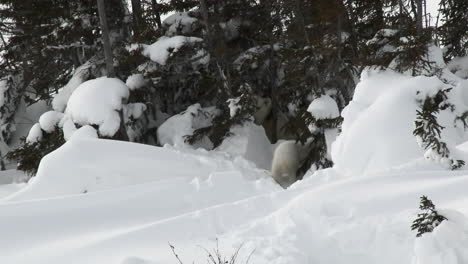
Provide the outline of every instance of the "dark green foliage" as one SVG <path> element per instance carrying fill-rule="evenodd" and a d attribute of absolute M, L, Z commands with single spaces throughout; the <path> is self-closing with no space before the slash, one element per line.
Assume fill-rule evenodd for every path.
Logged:
<path fill-rule="evenodd" d="M 417 230 L 417 237 L 421 237 L 423 234 L 432 232 L 441 222 L 447 220 L 447 218 L 441 215 L 436 211 L 435 206 L 432 201 L 427 198 L 428 197 L 422 195 L 419 208 L 421 211 L 417 216 L 417 217 L 413 222 L 411 226 L 411 230 Z"/>
<path fill-rule="evenodd" d="M 415 127 L 413 134 L 422 141 L 422 147 L 425 149 L 431 149 L 444 158 L 448 158 L 451 162 L 451 168 L 452 170 L 460 168 L 466 163 L 462 160 L 456 160 L 450 159 L 450 153 L 446 143 L 441 140 L 441 133 L 444 128 L 437 121 L 436 115 L 442 110 L 453 107 L 454 106 L 446 102 L 447 98 L 447 94 L 452 89 L 450 88 L 440 90 L 432 97 L 426 97 L 421 103 L 421 110 L 417 110 L 417 115 L 415 123 Z"/>
<path fill-rule="evenodd" d="M 18 162 L 18 169 L 24 171 L 30 176 L 34 176 L 37 172 L 41 159 L 45 156 L 59 147 L 65 143 L 61 129 L 56 128 L 52 133 L 43 133 L 43 138 L 38 141 L 33 143 L 29 143 L 25 142 L 22 146 L 10 152 L 6 156 L 6 158 Z"/>
<path fill-rule="evenodd" d="M 448 59 L 455 57 L 462 57 L 468 55 L 468 1 L 464 0 L 441 0 L 439 6 L 442 25 L 438 28 L 440 36 L 441 44 L 446 48 L 445 57 Z"/>

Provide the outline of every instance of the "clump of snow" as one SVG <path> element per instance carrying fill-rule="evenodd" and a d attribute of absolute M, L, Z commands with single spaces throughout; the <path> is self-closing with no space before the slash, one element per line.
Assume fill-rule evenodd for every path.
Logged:
<path fill-rule="evenodd" d="M 29 133 L 26 138 L 26 143 L 34 143 L 41 140 L 43 136 L 43 132 L 39 123 L 37 123 L 33 125 L 29 132 Z"/>
<path fill-rule="evenodd" d="M 318 120 L 323 119 L 331 119 L 339 117 L 340 115 L 338 106 L 335 100 L 328 95 L 323 95 L 319 97 L 312 101 L 307 110 L 308 112 L 312 114 L 312 116 Z"/>
<path fill-rule="evenodd" d="M 181 114 L 175 115 L 166 120 L 158 129 L 157 132 L 159 144 L 164 145 L 166 144 L 179 147 L 189 147 L 210 149 L 214 148 L 212 142 L 206 137 L 196 144 L 192 145 L 185 143 L 186 136 L 193 135 L 193 132 L 197 129 L 210 126 L 213 119 L 218 113 L 218 110 L 214 107 L 202 108 L 200 104 L 195 104 L 188 107 L 186 111 L 182 112 Z"/>
<path fill-rule="evenodd" d="M 107 136 L 112 136 L 118 131 L 120 124 L 120 119 L 118 111 L 122 109 L 122 101 L 129 97 L 129 89 L 120 79 L 103 77 L 87 81 L 80 85 L 73 93 L 70 98 L 65 112 L 75 124 L 84 125 L 98 125 L 100 135 Z"/>
<path fill-rule="evenodd" d="M 415 240 L 414 251 L 413 264 L 461 264 L 468 263 L 468 219 L 462 214 L 456 211 L 450 210 L 440 210 L 440 213 L 448 219 L 444 221 L 431 232 L 423 234 L 421 237 Z"/>
<path fill-rule="evenodd" d="M 162 36 L 164 37 L 159 38 L 156 42 L 150 45 L 142 45 L 143 49 L 142 54 L 148 57 L 153 61 L 158 63 L 161 65 L 165 65 L 168 59 L 171 55 L 175 53 L 183 46 L 190 43 L 201 42 L 202 40 L 201 38 L 193 37 L 178 36 L 168 37 Z"/>
<path fill-rule="evenodd" d="M 126 81 L 126 84 L 130 90 L 134 90 L 139 89 L 145 86 L 147 82 L 144 78 L 143 74 L 133 74 L 129 76 Z"/>
<path fill-rule="evenodd" d="M 187 35 L 193 33 L 193 31 L 197 29 L 198 25 L 196 23 L 199 19 L 190 16 L 188 12 L 177 12 L 167 17 L 163 22 L 162 25 L 166 30 L 165 35 L 170 37 L 179 34 Z"/>
<path fill-rule="evenodd" d="M 69 140 L 76 131 L 77 129 L 75 125 L 71 119 L 67 118 L 65 118 L 63 124 L 62 130 L 63 130 L 64 139 L 67 141 Z"/>
<path fill-rule="evenodd" d="M 228 104 L 228 108 L 230 109 L 230 116 L 232 119 L 235 115 L 236 117 L 237 112 L 241 110 L 243 108 L 239 105 L 240 99 L 240 97 L 236 97 L 238 98 L 232 98 L 227 100 Z"/>
<path fill-rule="evenodd" d="M 87 79 L 89 78 L 89 69 L 92 65 L 91 61 L 86 63 L 76 69 L 72 77 L 69 81 L 54 97 L 52 104 L 54 110 L 60 112 L 64 112 L 68 101 L 71 95 L 75 89 Z"/>
<path fill-rule="evenodd" d="M 125 116 L 127 120 L 131 118 L 134 119 L 139 119 L 143 114 L 146 111 L 147 107 L 144 103 L 131 103 L 124 105 L 124 109 L 123 107 L 124 112 L 124 116 Z"/>
<path fill-rule="evenodd" d="M 457 76 L 460 78 L 464 79 L 468 79 L 468 56 L 464 57 L 460 57 L 452 59 L 447 65 L 447 68 Z"/>
<path fill-rule="evenodd" d="M 40 116 L 39 121 L 40 126 L 45 132 L 50 133 L 54 131 L 56 127 L 57 127 L 64 116 L 64 114 L 60 112 L 54 111 L 53 110 L 45 113 Z"/>
<path fill-rule="evenodd" d="M 448 86 L 435 77 L 411 77 L 389 71 L 384 72 L 372 71 L 364 71 L 361 76 L 361 82 L 357 85 L 352 102 L 341 112 L 344 119 L 341 134 L 333 144 L 331 155 L 336 168 L 346 175 L 363 175 L 402 165 L 424 156 L 424 150 L 418 144 L 413 134 L 416 111 L 420 109 L 419 101 L 427 96 L 433 96 L 441 89 Z M 452 112 L 448 109 L 440 112 L 437 116 L 438 123 L 445 127 L 440 137 L 450 145 L 459 144 L 466 140 L 466 133 L 463 128 L 454 127 L 454 119 L 465 106 L 455 100 L 451 100 L 459 110 Z M 453 95 L 460 94 L 460 86 L 456 86 L 450 94 L 449 99 L 453 99 Z"/>
<path fill-rule="evenodd" d="M 235 126 L 229 131 L 233 134 L 224 140 L 221 145 L 216 148 L 215 150 L 229 153 L 235 155 L 242 156 L 243 158 L 252 162 L 259 168 L 270 170 L 273 154 L 272 146 L 267 137 L 264 128 L 249 122 L 241 126 Z"/>
<path fill-rule="evenodd" d="M 86 125 L 82 127 L 73 132 L 70 138 L 69 137 L 70 140 L 83 139 L 97 139 L 98 137 L 98 135 L 96 129 L 89 125 Z"/>

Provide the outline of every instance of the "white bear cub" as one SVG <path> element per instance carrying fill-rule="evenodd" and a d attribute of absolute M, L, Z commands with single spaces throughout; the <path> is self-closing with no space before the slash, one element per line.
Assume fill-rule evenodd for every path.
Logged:
<path fill-rule="evenodd" d="M 280 184 L 283 188 L 287 188 L 296 181 L 296 173 L 300 165 L 300 155 L 298 147 L 294 141 L 286 141 L 279 144 L 276 148 L 274 152 L 271 171 L 273 177 L 276 182 Z"/>

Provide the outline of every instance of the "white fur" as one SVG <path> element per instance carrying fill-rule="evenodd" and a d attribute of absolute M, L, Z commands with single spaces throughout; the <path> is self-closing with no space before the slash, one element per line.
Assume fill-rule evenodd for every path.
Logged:
<path fill-rule="evenodd" d="M 278 145 L 274 152 L 271 171 L 272 175 L 276 182 L 280 184 L 283 188 L 287 188 L 296 181 L 296 173 L 300 165 L 300 155 L 298 147 L 294 141 L 285 141 Z"/>

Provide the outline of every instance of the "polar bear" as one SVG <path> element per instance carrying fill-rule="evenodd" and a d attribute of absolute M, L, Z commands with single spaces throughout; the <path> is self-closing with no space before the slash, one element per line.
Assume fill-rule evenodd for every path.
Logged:
<path fill-rule="evenodd" d="M 273 179 L 284 188 L 288 187 L 296 181 L 297 179 L 296 175 L 298 170 L 301 165 L 301 161 L 305 158 L 311 145 L 307 143 L 303 146 L 301 143 L 289 140 L 281 143 L 277 146 L 274 152 L 273 157 L 271 171 Z"/>
<path fill-rule="evenodd" d="M 272 102 L 270 98 L 263 98 L 265 97 L 256 96 L 256 104 L 257 110 L 254 114 L 254 120 L 255 124 L 260 125 L 262 125 L 270 113 L 272 108 Z"/>

